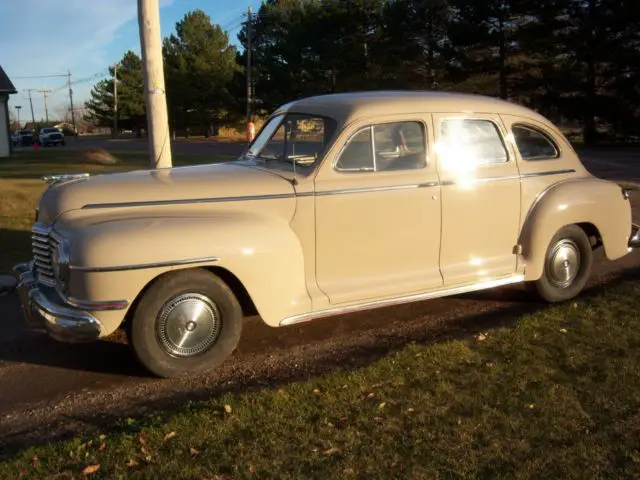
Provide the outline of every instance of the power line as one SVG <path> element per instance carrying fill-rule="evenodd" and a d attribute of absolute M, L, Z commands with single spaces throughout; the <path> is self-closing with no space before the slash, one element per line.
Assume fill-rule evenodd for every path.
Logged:
<path fill-rule="evenodd" d="M 61 77 L 65 77 L 68 75 L 64 74 L 53 74 L 49 75 L 45 75 L 27 76 L 13 76 L 10 78 L 15 79 L 33 79 L 44 78 Z"/>
<path fill-rule="evenodd" d="M 236 24 L 241 23 L 239 24 L 244 23 L 243 18 L 245 14 L 244 13 L 240 15 L 239 15 L 233 19 L 225 23 L 225 25 L 219 25 L 222 30 L 228 30 L 232 29 L 237 28 Z"/>

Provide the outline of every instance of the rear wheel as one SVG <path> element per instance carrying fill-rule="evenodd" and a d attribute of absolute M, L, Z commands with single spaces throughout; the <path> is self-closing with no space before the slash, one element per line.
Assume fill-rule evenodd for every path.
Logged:
<path fill-rule="evenodd" d="M 218 367 L 235 349 L 240 339 L 243 319 L 242 310 L 234 294 L 222 280 L 213 273 L 200 269 L 173 272 L 159 278 L 144 294 L 134 313 L 129 332 L 130 343 L 139 361 L 153 374 L 165 378 L 199 374 Z"/>
<path fill-rule="evenodd" d="M 535 283 L 536 290 L 543 300 L 553 303 L 569 300 L 577 296 L 583 289 L 589 277 L 593 261 L 592 246 L 586 233 L 577 225 L 569 225 L 560 229 L 551 240 L 545 256 L 543 274 Z"/>

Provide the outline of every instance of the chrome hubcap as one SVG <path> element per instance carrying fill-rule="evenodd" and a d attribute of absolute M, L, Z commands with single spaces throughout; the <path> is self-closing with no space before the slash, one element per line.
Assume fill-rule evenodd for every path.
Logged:
<path fill-rule="evenodd" d="M 193 293 L 179 295 L 172 299 L 162 308 L 157 321 L 157 333 L 162 347 L 169 355 L 181 357 L 189 357 L 197 355 L 207 350 L 217 341 L 222 325 L 220 313 L 215 303 L 204 295 Z"/>
<path fill-rule="evenodd" d="M 549 273 L 549 279 L 552 284 L 561 288 L 565 288 L 571 285 L 575 279 L 580 269 L 580 253 L 579 248 L 576 243 L 567 239 L 563 239 L 555 245 L 549 256 L 547 263 L 547 269 Z"/>

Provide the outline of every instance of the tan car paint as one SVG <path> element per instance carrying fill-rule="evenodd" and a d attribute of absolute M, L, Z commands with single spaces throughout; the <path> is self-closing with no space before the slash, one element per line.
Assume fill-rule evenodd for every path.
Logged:
<path fill-rule="evenodd" d="M 316 233 L 316 271 L 318 286 L 329 298 L 331 304 L 349 303 L 422 291 L 443 285 L 438 263 L 439 258 L 441 207 L 437 173 L 433 161 L 421 170 L 370 172 L 351 172 L 337 171 L 334 165 L 342 152 L 342 145 L 361 128 L 377 122 L 417 120 L 429 131 L 430 115 L 380 115 L 361 119 L 344 130 L 315 177 Z"/>
<path fill-rule="evenodd" d="M 146 203 L 148 207 L 160 206 L 173 203 L 178 205 L 182 202 L 189 206 L 200 201 L 249 196 L 293 194 L 294 190 L 289 182 L 271 172 L 243 167 L 230 164 L 215 164 L 182 167 L 165 170 L 142 170 L 130 172 L 99 175 L 65 184 L 46 190 L 42 196 L 39 221 L 47 225 L 55 222 L 60 214 L 78 209 L 95 210 L 102 210 L 110 205 Z M 145 215 L 152 210 L 146 207 Z"/>
<path fill-rule="evenodd" d="M 458 168 L 458 155 L 452 155 L 452 165 L 447 165 L 447 149 L 441 142 L 441 124 L 445 121 L 460 118 L 490 121 L 504 136 L 505 130 L 496 114 L 433 114 L 436 149 L 436 157 L 442 189 L 442 239 L 440 259 L 445 286 L 480 281 L 516 273 L 517 263 L 513 251 L 517 241 L 520 216 L 520 180 L 517 164 L 512 147 L 506 144 L 507 161 L 503 163 L 475 166 L 473 162 L 469 171 Z"/>
<path fill-rule="evenodd" d="M 75 298 L 94 301 L 126 300 L 134 303 L 149 282 L 161 274 L 175 269 L 203 266 L 227 269 L 242 282 L 267 325 L 276 326 L 342 312 L 472 290 L 541 276 L 548 241 L 562 225 L 586 221 L 598 227 L 608 259 L 624 256 L 631 229 L 630 207 L 616 184 L 591 177 L 561 133 L 544 118 L 523 107 L 494 99 L 464 95 L 411 92 L 376 92 L 369 94 L 318 97 L 292 102 L 278 110 L 330 115 L 339 122 L 337 137 L 313 175 L 297 175 L 295 187 L 289 181 L 293 176 L 233 164 L 96 176 L 51 189 L 42 196 L 39 221 L 48 225 L 58 218 L 54 228 L 71 239 L 73 269 L 67 293 Z M 392 120 L 421 120 L 427 131 L 427 167 L 417 170 L 370 173 L 336 172 L 334 165 L 346 141 L 360 126 Z M 485 118 L 495 121 L 504 136 L 509 156 L 508 163 L 477 168 L 471 175 L 442 168 L 442 155 L 437 152 L 440 120 L 454 116 Z M 521 159 L 509 131 L 512 122 L 529 122 L 551 135 L 563 153 L 558 160 L 528 162 Z M 82 271 L 98 268 L 123 267 L 213 257 L 217 259 L 190 264 L 104 272 Z M 102 337 L 117 329 L 126 312 L 93 312 L 103 324 Z M 522 256 L 515 255 L 520 245 Z"/>
<path fill-rule="evenodd" d="M 311 304 L 305 287 L 304 260 L 298 238 L 290 228 L 289 223 L 295 207 L 295 198 L 253 201 L 251 211 L 242 210 L 241 202 L 217 203 L 185 207 L 167 206 L 152 207 L 154 211 L 146 214 L 140 206 L 129 212 L 121 211 L 117 217 L 107 220 L 98 218 L 96 222 L 75 223 L 72 214 L 61 223 L 61 232 L 82 232 L 74 238 L 71 257 L 74 266 L 89 266 L 93 269 L 106 269 L 123 266 L 135 266 L 215 257 L 219 260 L 151 269 L 136 269 L 113 272 L 86 273 L 73 267 L 69 291 L 74 297 L 96 301 L 127 300 L 132 303 L 148 282 L 159 274 L 178 268 L 193 268 L 199 266 L 209 266 L 227 269 L 238 277 L 250 294 L 261 316 L 269 323 L 275 325 L 279 319 L 311 310 Z M 118 328 L 114 325 L 107 330 Z"/>
<path fill-rule="evenodd" d="M 606 257 L 612 261 L 629 253 L 627 245 L 631 232 L 631 210 L 629 202 L 624 200 L 619 187 L 614 183 L 595 178 L 576 178 L 566 180 L 551 186 L 533 207 L 523 228 L 520 241 L 523 247 L 523 254 L 526 263 L 525 280 L 534 280 L 539 278 L 543 270 L 545 253 L 552 237 L 562 226 L 573 224 L 591 224 L 596 227 L 601 237 Z"/>

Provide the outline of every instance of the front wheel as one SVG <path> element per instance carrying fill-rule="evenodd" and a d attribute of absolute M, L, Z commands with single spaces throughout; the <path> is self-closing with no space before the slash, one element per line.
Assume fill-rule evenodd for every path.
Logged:
<path fill-rule="evenodd" d="M 200 269 L 173 272 L 159 278 L 144 294 L 134 313 L 129 332 L 130 343 L 139 361 L 151 372 L 157 376 L 167 378 L 199 374 L 213 369 L 223 363 L 234 351 L 240 339 L 243 320 L 242 310 L 234 294 L 222 280 L 211 272 Z"/>
<path fill-rule="evenodd" d="M 589 277 L 593 261 L 592 246 L 586 233 L 577 225 L 569 225 L 560 229 L 551 240 L 545 255 L 543 275 L 535 283 L 536 290 L 541 298 L 547 302 L 554 303 L 565 301 L 576 297 L 583 289 Z"/>

